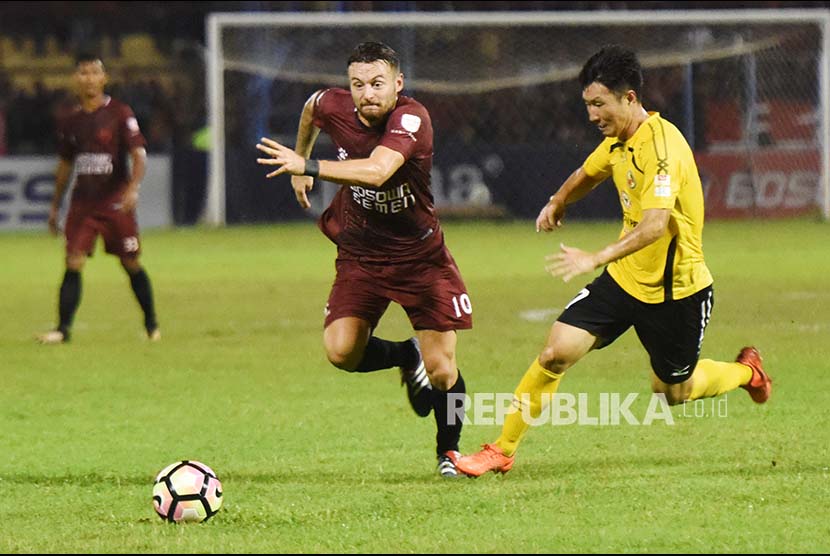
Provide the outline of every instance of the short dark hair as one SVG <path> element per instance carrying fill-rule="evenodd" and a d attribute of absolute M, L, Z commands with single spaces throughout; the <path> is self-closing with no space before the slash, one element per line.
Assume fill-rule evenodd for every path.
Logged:
<path fill-rule="evenodd" d="M 642 68 L 634 52 L 619 45 L 606 45 L 586 62 L 581 71 L 579 77 L 583 90 L 593 83 L 598 82 L 619 95 L 623 94 L 629 90 L 633 90 L 640 99 L 643 82 Z"/>
<path fill-rule="evenodd" d="M 359 44 L 354 48 L 348 60 L 347 67 L 354 63 L 371 63 L 377 61 L 384 61 L 388 63 L 396 73 L 400 70 L 400 60 L 396 51 L 387 45 L 379 42 L 368 41 Z"/>
<path fill-rule="evenodd" d="M 75 60 L 75 64 L 76 68 L 82 64 L 89 63 L 100 62 L 103 68 L 105 68 L 104 62 L 100 56 L 96 54 L 88 52 L 81 52 L 76 56 Z"/>

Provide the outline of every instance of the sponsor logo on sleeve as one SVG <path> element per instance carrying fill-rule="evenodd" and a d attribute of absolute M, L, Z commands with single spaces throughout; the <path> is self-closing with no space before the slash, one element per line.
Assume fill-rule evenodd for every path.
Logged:
<path fill-rule="evenodd" d="M 667 198 L 671 197 L 671 177 L 666 174 L 657 174 L 654 179 L 654 183 L 655 187 L 654 192 L 655 197 Z"/>

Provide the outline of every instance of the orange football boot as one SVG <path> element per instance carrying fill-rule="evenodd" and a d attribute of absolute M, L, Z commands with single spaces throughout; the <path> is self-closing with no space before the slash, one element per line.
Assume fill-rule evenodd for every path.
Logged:
<path fill-rule="evenodd" d="M 513 466 L 515 456 L 506 456 L 498 446 L 494 444 L 484 444 L 482 450 L 477 453 L 467 456 L 463 456 L 457 460 L 456 465 L 457 469 L 469 476 L 478 477 L 489 471 L 504 473 L 508 472 Z"/>
<path fill-rule="evenodd" d="M 754 347 L 744 347 L 736 358 L 736 362 L 749 366 L 752 370 L 752 376 L 749 382 L 741 387 L 748 391 L 753 401 L 760 404 L 765 402 L 770 398 L 772 380 L 765 372 L 761 365 L 762 359 L 758 350 Z"/>

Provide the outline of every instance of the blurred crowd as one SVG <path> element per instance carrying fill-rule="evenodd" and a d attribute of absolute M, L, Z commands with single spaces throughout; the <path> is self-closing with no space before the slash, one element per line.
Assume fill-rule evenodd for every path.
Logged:
<path fill-rule="evenodd" d="M 7 80 L 2 81 L 0 93 L 0 154 L 26 155 L 55 153 L 56 147 L 56 122 L 71 110 L 77 101 L 73 92 L 65 88 L 49 89 L 41 82 L 37 82 L 32 91 L 10 87 Z M 186 110 L 177 110 L 176 95 L 171 91 L 167 91 L 157 80 L 150 79 L 121 83 L 115 83 L 107 87 L 107 93 L 131 105 L 147 140 L 149 152 L 170 151 L 176 142 L 187 141 L 196 123 L 179 116 L 188 114 Z"/>
<path fill-rule="evenodd" d="M 36 11 L 26 2 L 4 2 L 0 7 L 3 23 L 2 37 L 17 46 L 28 40 L 32 47 L 31 57 L 43 61 L 56 52 L 67 54 L 84 50 L 102 53 L 106 57 L 121 58 L 121 37 L 137 33 L 148 36 L 163 61 L 132 73 L 128 63 L 112 74 L 108 92 L 131 105 L 145 134 L 150 152 L 167 151 L 190 142 L 193 135 L 206 124 L 204 78 L 205 15 L 219 11 L 327 11 L 331 12 L 386 11 L 608 10 L 653 9 L 828 7 L 830 2 L 721 2 L 714 6 L 709 2 L 588 2 L 491 1 L 483 2 L 422 1 L 202 2 L 143 2 L 97 1 L 89 2 L 40 2 Z M 477 136 L 504 143 L 532 139 L 577 142 L 594 135 L 586 120 L 575 84 L 571 87 L 560 83 L 474 96 L 467 95 L 445 96 L 416 91 L 416 96 L 432 110 L 437 132 L 453 141 L 468 142 Z M 0 154 L 50 154 L 55 150 L 55 121 L 75 102 L 69 78 L 72 63 L 66 62 L 64 84 L 48 83 L 38 74 L 29 74 L 26 86 L 20 86 L 19 73 L 28 69 L 12 69 L 0 63 Z M 691 130 L 696 122 L 685 121 L 691 113 L 682 111 L 683 77 L 664 69 L 648 77 L 647 105 Z M 310 88 L 305 86 L 295 92 L 284 92 L 272 101 L 273 109 L 268 122 L 269 130 L 296 129 L 297 112 Z M 705 107 L 695 106 L 694 117 L 701 120 Z M 298 97 L 286 103 L 286 95 Z"/>
<path fill-rule="evenodd" d="M 589 123 L 579 87 L 576 80 L 526 87 L 519 87 L 482 94 L 443 94 L 420 91 L 405 86 L 404 94 L 414 97 L 428 108 L 438 142 L 468 145 L 484 142 L 491 144 L 520 146 L 531 144 L 546 144 L 569 145 L 576 148 L 597 143 L 598 133 Z M 290 141 L 297 126 L 300 109 L 311 92 L 317 88 L 325 88 L 332 84 L 307 85 L 275 80 L 271 85 L 272 95 L 268 130 Z M 645 105 L 648 110 L 658 112 L 681 127 L 693 128 L 685 121 L 683 81 L 677 68 L 646 74 L 647 84 Z M 239 127 L 227 130 L 232 141 L 243 141 L 253 133 L 244 128 L 244 122 L 237 122 Z M 237 76 L 236 84 L 243 84 L 251 76 Z M 699 141 L 703 142 L 703 124 L 699 123 Z M 702 116 L 704 110 L 699 106 L 694 114 Z M 227 122 L 236 122 L 235 118 L 228 116 Z"/>

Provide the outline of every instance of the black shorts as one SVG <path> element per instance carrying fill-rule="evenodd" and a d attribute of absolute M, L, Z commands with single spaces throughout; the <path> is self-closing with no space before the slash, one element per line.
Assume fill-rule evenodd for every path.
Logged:
<path fill-rule="evenodd" d="M 583 288 L 567 306 L 559 317 L 559 321 L 587 331 L 599 339 L 597 349 L 611 344 L 632 325 L 649 355 L 652 369 L 663 382 L 671 384 L 684 382 L 691 376 L 699 357 L 705 329 L 709 321 L 713 304 L 713 289 L 711 285 L 686 298 L 654 304 L 644 303 L 624 291 L 613 279 L 606 270 L 590 284 Z"/>

